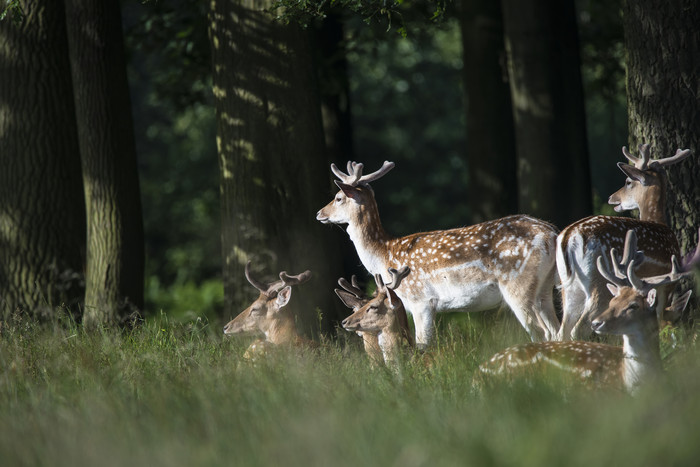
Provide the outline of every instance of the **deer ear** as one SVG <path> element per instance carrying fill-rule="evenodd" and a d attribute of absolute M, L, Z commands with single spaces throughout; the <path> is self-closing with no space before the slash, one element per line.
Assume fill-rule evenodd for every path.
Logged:
<path fill-rule="evenodd" d="M 644 185 L 649 185 L 651 179 L 648 174 L 641 170 L 633 166 L 627 164 L 621 163 L 617 163 L 618 166 L 628 177 L 641 183 Z"/>
<path fill-rule="evenodd" d="M 615 285 L 608 283 L 607 286 L 608 289 L 613 296 L 617 296 L 619 293 L 619 288 Z"/>
<path fill-rule="evenodd" d="M 355 187 L 336 180 L 335 183 L 348 198 L 358 201 L 359 197 L 359 190 Z"/>
<path fill-rule="evenodd" d="M 291 295 L 291 286 L 287 286 L 278 292 L 276 299 L 276 304 L 279 309 L 287 305 L 290 299 Z"/>
<path fill-rule="evenodd" d="M 646 298 L 647 302 L 650 307 L 653 307 L 656 301 L 656 295 L 657 295 L 656 291 L 657 290 L 652 288 L 648 293 Z"/>
<path fill-rule="evenodd" d="M 346 307 L 353 309 L 359 309 L 362 304 L 362 300 L 358 298 L 354 295 L 344 290 L 339 289 L 335 289 L 335 293 L 341 300 Z"/>
<path fill-rule="evenodd" d="M 395 292 L 387 287 L 386 290 L 390 305 L 392 309 L 396 308 L 402 304 L 401 300 L 398 297 Z"/>

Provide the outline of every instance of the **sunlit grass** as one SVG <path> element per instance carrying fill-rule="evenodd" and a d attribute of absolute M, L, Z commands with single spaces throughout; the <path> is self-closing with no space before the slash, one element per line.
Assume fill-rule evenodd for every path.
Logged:
<path fill-rule="evenodd" d="M 4 323 L 0 340 L 0 457 L 2 465 L 565 465 L 604 464 L 641 465 L 691 465 L 700 453 L 696 428 L 700 415 L 700 369 L 692 336 L 669 360 L 668 377 L 632 398 L 620 393 L 563 392 L 555 383 L 493 388 L 483 394 L 472 390 L 472 375 L 477 365 L 496 350 L 525 338 L 510 316 L 495 313 L 462 315 L 442 320 L 430 368 L 423 359 L 405 359 L 400 378 L 382 368 L 371 369 L 358 344 L 329 344 L 319 351 L 279 352 L 253 365 L 240 360 L 248 341 L 223 338 L 216 327 L 200 321 L 174 325 L 164 315 L 131 331 L 86 334 L 78 326 L 61 324 L 47 330 L 25 322 Z"/>

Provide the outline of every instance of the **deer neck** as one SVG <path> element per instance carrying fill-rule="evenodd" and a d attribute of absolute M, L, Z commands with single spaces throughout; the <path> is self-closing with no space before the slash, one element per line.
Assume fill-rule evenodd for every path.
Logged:
<path fill-rule="evenodd" d="M 639 219 L 643 221 L 649 221 L 668 225 L 666 213 L 665 178 L 662 173 L 658 175 L 659 183 L 649 187 L 643 199 L 639 204 Z"/>
<path fill-rule="evenodd" d="M 376 203 L 373 199 L 370 203 L 360 205 L 358 212 L 353 221 L 349 223 L 347 231 L 350 238 L 353 242 L 362 263 L 371 274 L 380 273 L 386 269 L 385 266 L 388 260 L 387 245 L 389 238 L 381 223 Z"/>
<path fill-rule="evenodd" d="M 378 341 L 378 336 L 375 334 L 371 334 L 363 331 L 362 336 L 364 348 L 365 351 L 369 357 L 372 364 L 380 364 L 383 360 L 383 353 Z"/>
<path fill-rule="evenodd" d="M 295 344 L 299 336 L 297 331 L 295 322 L 292 313 L 284 313 L 274 320 L 266 332 L 265 330 L 266 340 L 277 345 L 290 345 Z"/>
<path fill-rule="evenodd" d="M 378 335 L 378 341 L 386 364 L 393 367 L 397 366 L 400 358 L 401 340 L 401 331 L 397 323 L 394 324 L 382 330 Z"/>
<path fill-rule="evenodd" d="M 631 334 L 623 336 L 623 374 L 624 384 L 628 391 L 632 393 L 640 386 L 660 372 L 662 367 L 659 346 L 658 327 L 655 332 Z"/>

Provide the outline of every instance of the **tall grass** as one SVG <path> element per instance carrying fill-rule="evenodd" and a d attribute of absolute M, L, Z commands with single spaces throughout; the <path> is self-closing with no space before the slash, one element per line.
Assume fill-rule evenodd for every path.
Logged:
<path fill-rule="evenodd" d="M 442 322 L 431 368 L 418 359 L 405 361 L 400 378 L 381 368 L 371 369 L 356 342 L 330 343 L 319 351 L 279 352 L 253 364 L 240 361 L 248 341 L 225 338 L 205 323 L 173 324 L 164 315 L 132 331 L 88 334 L 73 325 L 41 328 L 25 322 L 4 323 L 0 340 L 0 465 L 168 465 L 399 465 L 403 466 L 438 465 L 696 465 L 700 450 L 700 367 L 693 342 L 667 360 L 668 376 L 633 398 L 620 393 L 563 391 L 555 384 L 517 385 L 474 393 L 471 382 L 475 367 L 495 350 L 526 338 L 509 318 L 473 314 Z"/>

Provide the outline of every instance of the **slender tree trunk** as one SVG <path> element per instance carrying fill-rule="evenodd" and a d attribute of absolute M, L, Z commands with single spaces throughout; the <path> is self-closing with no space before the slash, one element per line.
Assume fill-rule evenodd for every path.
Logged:
<path fill-rule="evenodd" d="M 583 96 L 580 72 L 579 48 L 573 0 L 503 0 L 505 34 L 518 156 L 519 206 L 521 211 L 553 222 L 562 227 L 591 213 L 592 206 Z"/>
<path fill-rule="evenodd" d="M 678 237 L 682 252 L 689 252 L 698 244 L 698 228 L 700 224 L 700 114 L 700 5 L 696 0 L 640 0 L 624 2 L 623 17 L 627 58 L 627 82 L 630 146 L 636 149 L 639 143 L 650 143 L 652 157 L 667 157 L 674 154 L 677 148 L 690 148 L 693 154 L 684 161 L 668 168 L 667 205 L 670 225 Z"/>
<path fill-rule="evenodd" d="M 113 323 L 122 319 L 134 310 L 143 307 L 144 253 L 141 205 L 129 91 L 127 81 L 119 2 L 105 2 L 101 0 L 66 0 L 66 17 L 84 185 L 87 220 L 87 252 L 84 324 L 88 326 Z"/>
<path fill-rule="evenodd" d="M 470 176 L 469 195 L 473 223 L 501 217 L 518 211 L 518 191 L 515 140 L 510 93 L 507 74 L 500 2 L 491 0 L 461 0 L 458 9 L 464 55 L 463 78 L 466 104 L 467 142 L 466 151 Z"/>
<path fill-rule="evenodd" d="M 21 308 L 32 314 L 45 315 L 52 313 L 57 305 L 67 304 L 75 314 L 83 293 L 82 282 L 83 264 L 82 251 L 85 235 L 84 208 L 76 125 L 62 0 L 35 0 L 22 3 L 26 17 L 17 25 L 8 20 L 0 22 L 0 146 L 0 265 L 0 297 L 5 312 Z"/>
<path fill-rule="evenodd" d="M 215 0 L 210 13 L 210 34 L 213 56 L 213 75 L 218 124 L 217 141 L 221 173 L 225 307 L 226 317 L 237 314 L 252 295 L 253 290 L 244 277 L 244 265 L 251 259 L 256 271 L 276 276 L 282 269 L 294 274 L 310 268 L 314 275 L 311 282 L 293 293 L 301 295 L 303 319 L 308 325 L 316 322 L 315 307 L 321 308 L 325 318 L 335 319 L 339 314 L 339 306 L 330 293 L 342 269 L 337 246 L 330 244 L 327 228 L 314 220 L 316 211 L 332 198 L 328 188 L 330 176 L 325 151 L 319 99 L 309 43 L 308 32 L 293 24 L 286 25 L 276 22 L 271 14 L 264 11 L 272 5 L 272 0 Z"/>

